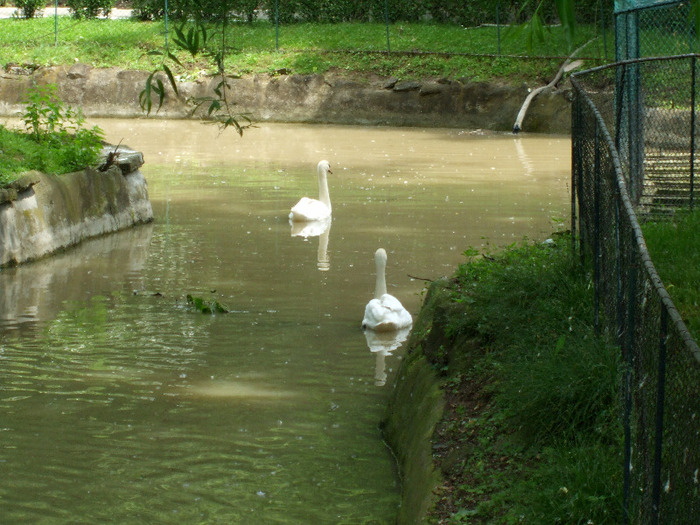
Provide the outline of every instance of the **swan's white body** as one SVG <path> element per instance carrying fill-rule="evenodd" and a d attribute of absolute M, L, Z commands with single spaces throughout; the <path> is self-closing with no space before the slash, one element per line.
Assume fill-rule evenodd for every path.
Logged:
<path fill-rule="evenodd" d="M 325 218 L 327 219 L 308 221 L 294 221 L 290 219 L 289 221 L 291 228 L 291 237 L 301 237 L 305 238 L 319 236 L 321 235 L 330 229 L 331 221 L 331 216 Z"/>
<path fill-rule="evenodd" d="M 332 212 L 327 179 L 327 174 L 332 173 L 328 161 L 323 160 L 318 163 L 317 170 L 318 175 L 319 199 L 312 199 L 304 196 L 291 210 L 289 217 L 290 220 L 296 222 L 303 222 L 324 220 L 330 217 Z"/>
<path fill-rule="evenodd" d="M 375 252 L 376 275 L 375 298 L 368 303 L 365 309 L 365 313 L 362 325 L 362 329 L 370 329 L 379 332 L 396 331 L 412 326 L 412 318 L 410 314 L 402 305 L 398 299 L 387 293 L 385 276 L 387 256 L 385 250 L 381 248 Z"/>

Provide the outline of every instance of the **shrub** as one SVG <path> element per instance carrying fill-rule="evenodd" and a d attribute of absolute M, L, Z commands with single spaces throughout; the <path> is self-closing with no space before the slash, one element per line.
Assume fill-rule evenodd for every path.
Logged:
<path fill-rule="evenodd" d="M 35 168 L 49 173 L 73 171 L 81 169 L 96 162 L 102 149 L 103 132 L 97 125 L 91 129 L 84 128 L 84 119 L 80 111 L 74 111 L 70 106 L 65 107 L 57 97 L 55 85 L 34 87 L 29 93 L 29 99 L 25 111 L 21 116 L 29 137 L 35 142 L 43 145 L 46 151 L 52 152 L 51 159 L 43 158 Z"/>
<path fill-rule="evenodd" d="M 202 20 L 219 20 L 223 12 L 239 16 L 246 21 L 251 22 L 257 17 L 257 10 L 262 2 L 258 0 L 170 0 L 168 4 L 168 17 L 177 20 L 197 19 Z M 133 0 L 132 5 L 133 12 L 135 17 L 144 20 L 162 19 L 165 14 L 165 3 L 161 0 Z M 283 2 L 286 6 L 289 2 Z"/>
<path fill-rule="evenodd" d="M 69 7 L 72 17 L 78 19 L 96 19 L 100 13 L 104 16 L 108 17 L 114 5 L 115 0 L 66 0 L 66 5 Z"/>
<path fill-rule="evenodd" d="M 15 0 L 15 6 L 19 9 L 21 13 L 23 18 L 29 19 L 35 17 L 38 11 L 42 9 L 45 5 L 45 0 Z"/>
<path fill-rule="evenodd" d="M 500 5 L 500 23 L 522 23 L 531 17 L 540 1 L 524 3 L 520 0 L 503 0 L 498 4 L 492 0 L 374 0 L 359 2 L 355 0 L 257 0 L 168 0 L 168 17 L 175 19 L 217 19 L 224 9 L 240 16 L 248 22 L 256 18 L 258 9 L 263 10 L 272 24 L 278 17 L 281 24 L 300 22 L 330 22 L 367 21 L 384 22 L 387 13 L 390 22 L 407 21 L 417 21 L 431 19 L 441 22 L 457 23 L 470 26 L 496 22 L 497 5 Z M 578 23 L 589 23 L 599 19 L 601 7 L 605 4 L 606 16 L 610 15 L 611 3 L 598 0 L 576 0 L 575 7 Z M 137 19 L 157 19 L 164 17 L 164 4 L 162 0 L 133 0 L 132 5 Z M 540 16 L 545 23 L 557 23 L 555 0 L 544 0 L 539 12 Z"/>

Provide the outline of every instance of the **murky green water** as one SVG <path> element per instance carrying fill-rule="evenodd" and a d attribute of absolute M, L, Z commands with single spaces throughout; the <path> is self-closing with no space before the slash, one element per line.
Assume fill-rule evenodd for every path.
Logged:
<path fill-rule="evenodd" d="M 388 288 L 416 315 L 425 281 L 452 273 L 468 246 L 501 246 L 524 238 L 542 239 L 568 217 L 570 155 L 568 138 L 493 136 L 455 131 L 316 126 L 261 125 L 241 138 L 195 122 L 99 121 L 113 143 L 121 141 L 145 152 L 145 172 L 156 219 L 155 223 L 95 240 L 51 258 L 0 272 L 0 523 L 102 523 L 379 524 L 394 523 L 400 490 L 391 454 L 383 444 L 378 425 L 402 350 L 372 352 L 359 326 L 374 285 L 373 253 L 380 245 L 388 250 Z M 293 237 L 286 215 L 299 196 L 316 196 L 315 164 L 324 157 L 332 163 L 330 189 L 334 210 L 331 227 L 322 237 Z M 229 314 L 203 315 L 186 308 L 185 294 L 216 299 L 232 310 Z"/>

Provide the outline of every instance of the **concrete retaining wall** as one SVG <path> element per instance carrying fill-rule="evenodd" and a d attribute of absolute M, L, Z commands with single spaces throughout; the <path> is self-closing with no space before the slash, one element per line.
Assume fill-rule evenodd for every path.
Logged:
<path fill-rule="evenodd" d="M 147 190 L 147 182 L 139 169 L 143 162 L 142 154 L 130 151 L 129 158 L 103 172 L 92 169 L 65 175 L 56 176 L 33 172 L 27 174 L 11 189 L 0 196 L 0 267 L 38 259 L 59 250 L 75 245 L 85 239 L 116 231 L 153 220 L 153 213 Z"/>
<path fill-rule="evenodd" d="M 355 78 L 335 74 L 289 75 L 281 73 L 276 75 L 258 75 L 227 79 L 235 112 L 247 115 L 255 122 L 331 123 L 336 124 L 441 127 L 511 131 L 521 107 L 528 94 L 528 87 L 475 82 L 468 79 L 430 79 L 417 82 L 375 77 Z M 93 67 L 83 64 L 33 70 L 19 67 L 0 74 L 0 116 L 17 116 L 24 108 L 27 93 L 33 83 L 58 85 L 58 95 L 64 103 L 75 108 L 80 107 L 87 117 L 144 117 L 139 104 L 139 96 L 150 72 Z M 570 90 L 562 89 L 544 92 L 538 95 L 531 104 L 522 126 L 524 132 L 570 134 Z M 196 80 L 179 82 L 179 96 L 173 93 L 164 77 L 167 93 L 164 105 L 155 116 L 166 118 L 187 118 L 192 108 L 186 102 L 187 98 L 213 96 L 220 79 L 204 76 Z"/>

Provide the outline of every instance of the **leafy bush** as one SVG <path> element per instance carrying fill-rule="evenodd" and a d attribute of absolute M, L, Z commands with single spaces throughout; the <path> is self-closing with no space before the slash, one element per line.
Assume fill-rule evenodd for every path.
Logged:
<path fill-rule="evenodd" d="M 193 19 L 198 20 L 221 20 L 223 12 L 239 16 L 246 21 L 251 22 L 256 18 L 258 9 L 261 3 L 259 0 L 170 0 L 168 4 L 168 17 L 177 20 Z M 152 20 L 164 18 L 165 13 L 165 5 L 163 0 L 133 0 L 132 7 L 135 17 L 144 20 Z"/>
<path fill-rule="evenodd" d="M 287 2 L 280 2 L 275 6 L 275 0 L 265 0 L 262 4 L 262 8 L 273 23 L 279 14 L 279 23 L 302 22 L 336 22 L 368 20 L 371 8 L 371 2 L 363 2 L 324 0 L 294 0 Z"/>
<path fill-rule="evenodd" d="M 15 6 L 19 9 L 21 13 L 23 18 L 33 18 L 37 13 L 37 11 L 41 10 L 45 5 L 45 0 L 15 0 Z"/>
<path fill-rule="evenodd" d="M 4 140 L 17 147 L 14 154 L 2 147 L 5 161 L 12 159 L 11 169 L 18 171 L 34 169 L 48 173 L 65 173 L 82 169 L 97 162 L 102 148 L 103 131 L 97 126 L 90 129 L 83 128 L 84 119 L 81 113 L 63 105 L 56 95 L 56 85 L 49 85 L 41 87 L 36 87 L 30 91 L 29 98 L 25 111 L 21 116 L 26 130 L 25 138 L 13 139 L 5 134 Z"/>
<path fill-rule="evenodd" d="M 452 22 L 467 26 L 471 26 L 478 25 L 482 23 L 492 23 L 496 21 L 496 11 L 494 2 L 485 3 L 483 2 L 465 2 L 458 0 L 433 0 L 429 2 L 429 12 L 433 20 L 443 23 Z"/>
<path fill-rule="evenodd" d="M 540 1 L 503 0 L 498 4 L 492 0 L 374 0 L 360 2 L 354 0 L 246 0 L 170 0 L 168 4 L 168 17 L 175 19 L 217 19 L 225 9 L 249 21 L 256 19 L 258 9 L 264 11 L 268 19 L 273 23 L 278 19 L 281 24 L 300 22 L 339 22 L 360 21 L 384 22 L 387 13 L 390 22 L 432 20 L 472 26 L 487 23 L 496 23 L 498 7 L 501 23 L 521 23 L 529 19 L 537 8 L 540 18 L 546 23 L 557 23 L 556 4 L 555 0 L 544 0 L 540 7 Z M 578 23 L 589 23 L 599 20 L 601 8 L 605 8 L 605 16 L 610 16 L 612 3 L 599 0 L 578 0 L 573 4 Z M 134 0 L 132 6 L 137 17 L 143 19 L 158 19 L 164 17 L 164 4 L 162 0 Z M 76 1 L 100 1 L 96 0 L 71 0 Z"/>
<path fill-rule="evenodd" d="M 115 0 L 66 0 L 66 5 L 69 7 L 72 17 L 78 19 L 92 19 L 97 18 L 100 13 L 104 16 L 108 17 L 114 5 Z"/>

